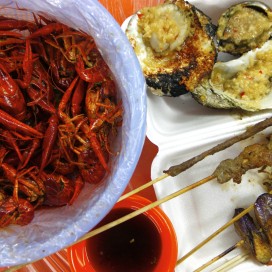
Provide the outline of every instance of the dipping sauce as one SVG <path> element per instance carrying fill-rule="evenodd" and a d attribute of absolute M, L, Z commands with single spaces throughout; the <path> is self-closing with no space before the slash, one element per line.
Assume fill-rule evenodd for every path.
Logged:
<path fill-rule="evenodd" d="M 161 255 L 161 239 L 159 231 L 154 222 L 152 222 L 145 214 L 141 214 L 133 218 L 87 240 L 86 246 L 87 256 L 94 269 L 98 272 L 150 272 L 154 270 Z M 127 208 L 117 208 L 119 209 L 112 210 L 100 223 L 97 227 L 104 225 L 132 212 L 134 210 Z"/>
<path fill-rule="evenodd" d="M 68 248 L 67 252 L 70 266 L 72 272 L 166 272 L 174 272 L 178 254 L 178 247 L 176 235 L 173 225 L 168 217 L 159 207 L 155 207 L 129 220 L 100 233 L 90 238 L 81 241 Z M 99 224 L 94 228 L 96 229 L 106 224 L 142 208 L 153 202 L 138 195 L 134 195 L 116 203 L 113 208 Z"/>

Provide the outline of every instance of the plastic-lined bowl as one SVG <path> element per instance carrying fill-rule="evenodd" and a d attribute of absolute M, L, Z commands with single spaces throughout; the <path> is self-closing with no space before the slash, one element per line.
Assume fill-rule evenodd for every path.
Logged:
<path fill-rule="evenodd" d="M 150 210 L 99 234 L 93 237 L 78 243 L 68 248 L 68 259 L 72 271 L 100 272 L 121 271 L 134 271 L 143 272 L 147 271 L 162 272 L 170 272 L 174 271 L 176 265 L 178 250 L 176 235 L 174 228 L 170 220 L 164 212 L 158 207 Z M 122 201 L 118 202 L 106 217 L 100 222 L 99 226 L 102 226 L 127 214 L 146 206 L 151 203 L 149 200 L 138 195 L 134 195 Z"/>
<path fill-rule="evenodd" d="M 23 227 L 14 225 L 1 229 L 0 246 L 0 267 L 11 266 L 34 261 L 40 259 L 68 246 L 99 223 L 102 219 L 112 208 L 128 184 L 138 161 L 144 143 L 146 128 L 146 85 L 138 61 L 125 35 L 117 23 L 105 8 L 95 0 L 84 1 L 80 0 L 75 1 L 71 0 L 0 0 L 1 7 L 7 7 L 0 10 L 0 15 L 22 19 L 33 18 L 31 12 L 38 13 L 61 22 L 76 29 L 80 29 L 94 37 L 95 41 L 105 60 L 113 72 L 124 108 L 123 125 L 114 146 L 119 153 L 112 161 L 111 171 L 106 180 L 97 187 L 86 184 L 79 197 L 72 206 L 40 210 L 36 212 L 35 217 L 29 225 Z"/>

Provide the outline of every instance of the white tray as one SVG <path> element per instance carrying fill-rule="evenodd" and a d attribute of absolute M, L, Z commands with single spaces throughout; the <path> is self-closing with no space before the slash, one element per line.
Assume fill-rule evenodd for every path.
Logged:
<path fill-rule="evenodd" d="M 155 179 L 163 174 L 163 170 L 167 170 L 170 166 L 178 164 L 191 158 L 227 139 L 244 131 L 247 126 L 262 120 L 267 117 L 271 116 L 271 112 L 242 117 L 232 112 L 208 109 L 198 105 L 188 94 L 178 98 L 161 98 L 148 95 L 147 137 L 159 147 L 159 151 L 152 164 L 151 171 L 151 178 Z M 243 176 L 242 183 L 238 185 L 231 182 L 221 185 L 214 180 L 163 204 L 161 206 L 173 223 L 178 238 L 179 254 L 180 258 L 230 220 L 234 213 L 234 209 L 240 207 L 247 208 L 264 190 L 260 181 L 265 176 L 259 174 L 255 171 L 249 171 Z M 174 178 L 170 177 L 154 185 L 155 192 L 158 200 L 212 174 L 219 162 L 225 159 L 234 157 L 240 153 L 244 147 L 265 137 L 272 129 L 270 128 L 247 140 L 243 141 L 198 163 L 183 173 Z M 176 271 L 185 272 L 190 272 L 236 243 L 240 240 L 232 225 L 221 234 L 215 238 L 177 267 Z M 271 271 L 271 267 L 261 266 L 251 258 L 229 271 L 246 272 Z M 244 252 L 236 250 L 231 253 L 205 271 L 209 271 L 235 256 Z"/>
<path fill-rule="evenodd" d="M 243 132 L 247 126 L 252 125 L 272 115 L 270 111 L 254 114 L 243 115 L 235 111 L 210 109 L 200 105 L 188 94 L 176 98 L 160 97 L 148 93 L 147 122 L 147 137 L 158 146 L 159 151 L 152 164 L 151 171 L 151 178 L 155 179 L 163 174 L 163 170 L 187 160 L 200 153 L 233 136 Z M 255 171 L 248 171 L 243 177 L 242 183 L 238 185 L 231 182 L 221 185 L 214 180 L 163 204 L 161 206 L 171 220 L 175 228 L 178 240 L 180 258 L 232 218 L 234 213 L 234 209 L 240 207 L 246 208 L 255 201 L 258 196 L 265 191 L 260 181 L 264 177 Z M 234 157 L 240 153 L 244 147 L 265 137 L 272 130 L 270 128 L 250 139 L 240 142 L 225 150 L 205 159 L 183 173 L 174 178 L 170 177 L 154 185 L 156 196 L 160 199 L 184 187 L 212 174 L 219 162 L 225 159 Z M 191 272 L 209 260 L 225 250 L 240 240 L 233 227 L 233 225 L 213 239 L 176 268 L 176 272 Z M 216 23 L 220 15 L 228 6 L 242 1 L 228 0 L 217 1 L 209 0 L 191 0 L 190 2 L 209 16 Z M 271 271 L 271 267 L 259 264 L 251 257 L 228 271 L 247 272 Z M 210 271 L 236 256 L 245 252 L 238 249 L 229 254 L 204 271 Z M 121 27 L 125 29 L 128 21 L 127 19 Z"/>

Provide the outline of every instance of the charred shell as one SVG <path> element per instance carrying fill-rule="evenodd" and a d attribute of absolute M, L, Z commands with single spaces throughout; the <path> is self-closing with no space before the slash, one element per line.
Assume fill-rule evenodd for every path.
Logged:
<path fill-rule="evenodd" d="M 207 16 L 186 1 L 178 0 L 174 0 L 152 7 L 144 8 L 137 12 L 131 19 L 126 30 L 126 34 L 138 58 L 149 89 L 153 93 L 160 96 L 178 96 L 192 90 L 206 77 L 210 75 L 213 66 L 216 60 L 217 53 L 214 41 L 215 29 L 210 20 Z"/>
<path fill-rule="evenodd" d="M 252 50 L 233 60 L 225 62 L 217 62 L 214 66 L 210 78 L 202 82 L 192 93 L 194 98 L 200 103 L 206 106 L 214 108 L 222 108 L 226 109 L 235 108 L 239 108 L 248 111 L 258 111 L 272 108 L 272 40 L 269 40 L 260 48 Z"/>
<path fill-rule="evenodd" d="M 241 54 L 253 49 L 261 46 L 271 37 L 272 31 L 272 16 L 271 9 L 265 4 L 261 2 L 255 1 L 247 1 L 232 6 L 225 11 L 220 17 L 218 23 L 218 28 L 216 33 L 216 37 L 219 45 L 219 51 L 223 52 L 227 52 L 233 54 Z"/>

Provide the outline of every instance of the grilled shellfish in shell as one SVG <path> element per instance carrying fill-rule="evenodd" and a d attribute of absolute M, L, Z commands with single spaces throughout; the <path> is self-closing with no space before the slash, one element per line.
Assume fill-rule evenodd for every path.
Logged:
<path fill-rule="evenodd" d="M 265 4 L 261 2 L 255 1 L 246 1 L 232 6 L 227 9 L 220 17 L 218 21 L 218 26 L 216 36 L 218 43 L 218 50 L 222 52 L 227 52 L 236 55 L 242 54 L 246 52 L 261 46 L 271 37 L 272 31 L 272 13 L 270 8 Z"/>
<path fill-rule="evenodd" d="M 202 82 L 192 93 L 194 98 L 203 105 L 215 108 L 223 108 L 227 109 L 234 108 L 239 108 L 248 111 L 256 111 L 268 109 L 272 109 L 272 40 L 268 40 L 262 47 L 255 49 L 243 54 L 241 57 L 227 62 L 218 62 L 215 64 L 210 78 Z"/>
<path fill-rule="evenodd" d="M 152 93 L 161 96 L 178 96 L 187 92 L 194 90 L 205 77 L 209 76 L 216 59 L 217 54 L 214 42 L 215 29 L 207 16 L 186 1 L 178 0 L 173 0 L 157 6 L 144 8 L 137 12 L 131 19 L 126 30 L 126 34 L 138 58 L 148 86 Z"/>

